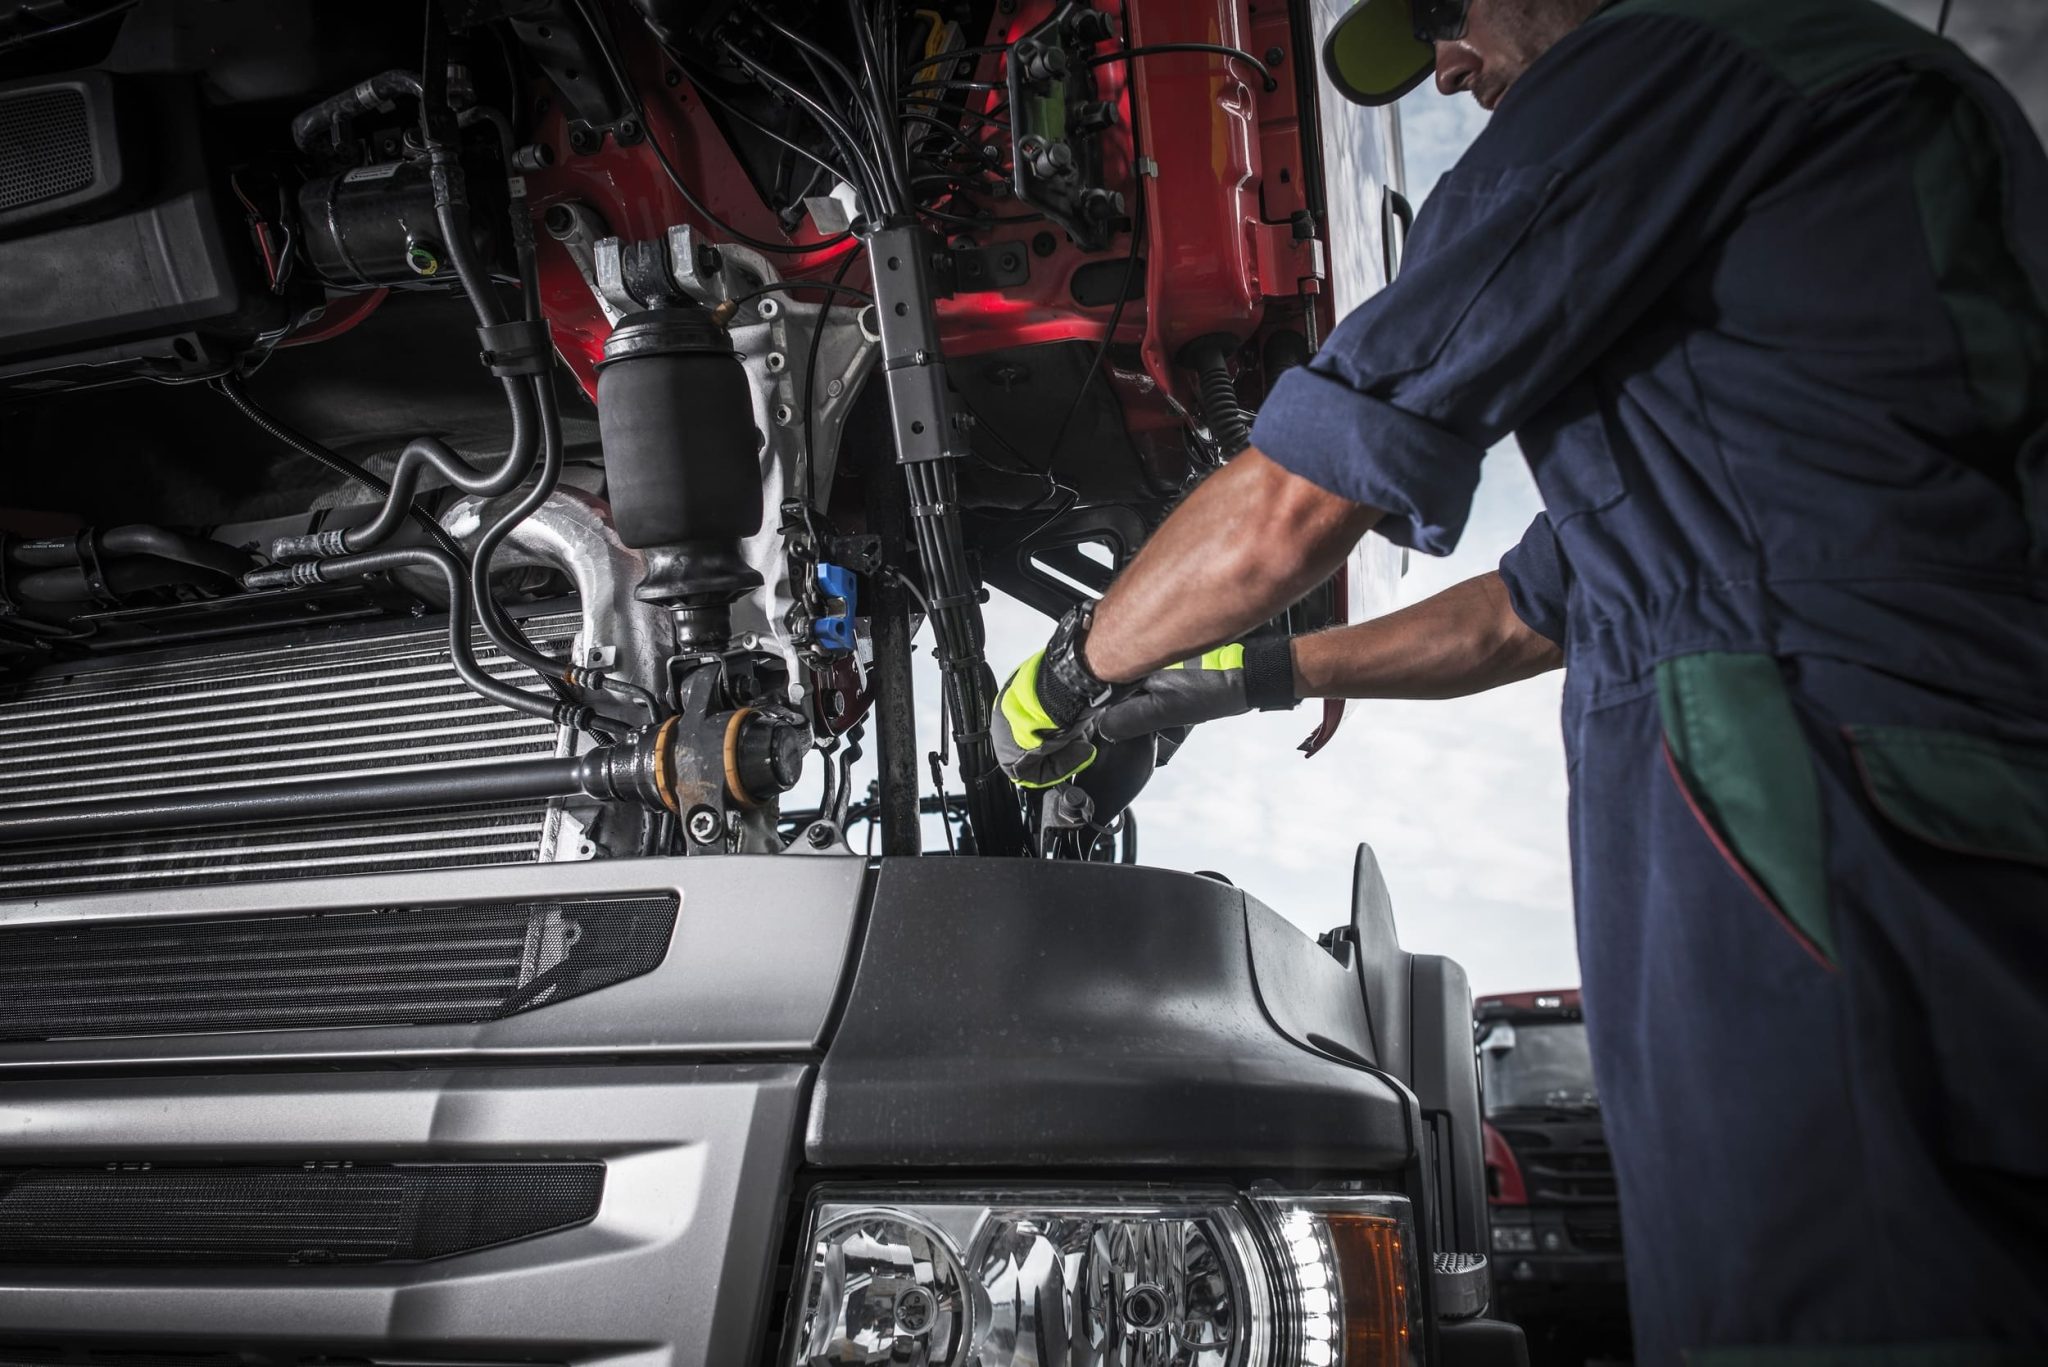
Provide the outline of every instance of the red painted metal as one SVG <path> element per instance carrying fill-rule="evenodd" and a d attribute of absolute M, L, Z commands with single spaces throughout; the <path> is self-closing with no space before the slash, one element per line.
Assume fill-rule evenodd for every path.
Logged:
<path fill-rule="evenodd" d="M 1483 1123 L 1483 1159 L 1488 1175 L 1488 1204 L 1496 1206 L 1527 1206 L 1528 1200 L 1525 1181 L 1511 1147 L 1491 1123 Z"/>
<path fill-rule="evenodd" d="M 1195 337 L 1221 331 L 1246 339 L 1264 322 L 1267 293 L 1293 295 L 1295 280 L 1269 278 L 1301 252 L 1287 235 L 1286 217 L 1301 205 L 1299 165 L 1314 150 L 1301 147 L 1291 81 L 1265 93 L 1257 73 L 1219 57 L 1177 55 L 1095 67 L 1101 97 L 1119 103 L 1124 125 L 1104 136 L 1105 181 L 1136 203 L 1128 128 L 1135 122 L 1143 152 L 1161 167 L 1146 189 L 1146 297 L 1126 305 L 1117 341 L 1143 344 L 1140 371 L 1105 367 L 1140 446 L 1157 446 L 1161 469 L 1177 458 L 1188 377 L 1174 373 L 1171 351 Z M 1078 340 L 1099 344 L 1113 310 L 1074 302 L 1072 275 L 1089 262 L 1127 260 L 1132 240 L 1125 235 L 1104 253 L 1085 253 L 1045 222 L 998 223 L 970 230 L 947 224 L 950 241 L 984 246 L 1012 242 L 1031 253 L 1029 282 L 999 293 L 965 295 L 939 303 L 940 332 L 949 357 L 964 360 L 993 351 Z M 688 81 L 675 75 L 631 9 L 616 4 L 613 15 L 650 127 L 693 192 L 720 217 L 756 237 L 788 242 Z M 687 209 L 645 144 L 579 155 L 568 143 L 562 111 L 537 92 L 540 137 L 556 154 L 554 166 L 526 178 L 535 217 L 560 200 L 591 206 L 621 237 L 655 238 L 673 223 L 693 223 L 713 242 L 725 235 Z M 1129 6 L 1110 0 L 1098 6 L 1134 43 L 1182 41 L 1256 43 L 1293 60 L 1285 7 L 1275 2 L 1255 27 L 1247 20 L 1247 0 L 1151 0 Z M 559 350 L 589 392 L 609 327 L 565 250 L 538 232 L 543 304 Z M 1051 15 L 1055 0 L 1023 0 L 968 45 L 1009 42 Z M 851 245 L 777 259 L 787 277 L 827 278 Z M 1287 181 L 1267 192 L 1258 171 L 1261 155 L 1275 149 L 1286 157 Z M 975 78 L 1000 82 L 1001 58 L 982 56 Z M 1019 205 L 992 202 L 997 218 L 1016 217 Z M 1039 256 L 1033 242 L 1049 232 L 1054 250 Z M 990 91 L 977 104 L 984 114 L 1002 100 Z M 866 272 L 856 265 L 847 278 L 858 284 Z"/>

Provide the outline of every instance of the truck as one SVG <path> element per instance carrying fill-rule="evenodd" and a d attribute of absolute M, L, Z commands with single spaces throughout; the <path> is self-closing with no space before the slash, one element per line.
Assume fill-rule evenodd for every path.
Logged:
<path fill-rule="evenodd" d="M 1571 989 L 1482 996 L 1475 1004 L 1476 1035 L 1481 1059 L 1485 1158 L 1497 1309 L 1527 1332 L 1537 1362 L 1628 1361 L 1630 1349 L 1621 1215 L 1613 1164 L 1602 1126 L 1580 993 Z"/>
<path fill-rule="evenodd" d="M 0 1362 L 190 1367 L 841 1364 L 1302 1367 L 1517 1362 L 1520 1333 L 1488 1315 L 1487 1213 L 1469 988 L 1454 961 L 1403 951 L 1375 856 L 1360 849 L 1349 918 L 1318 942 L 1224 879 L 1139 866 L 1131 804 L 1176 737 L 1125 744 L 1071 787 L 1023 795 L 993 762 L 983 602 L 998 591 L 1056 617 L 1100 592 L 1189 486 L 1238 452 L 1264 390 L 1397 268 L 1404 224 L 1398 123 L 1318 89 L 1330 0 L 710 0 L 0 0 L 0 1137 Z M 1377 543 L 1265 630 L 1300 630 L 1385 608 L 1399 558 Z M 939 668 L 937 748 L 920 755 L 912 650 L 921 635 Z"/>

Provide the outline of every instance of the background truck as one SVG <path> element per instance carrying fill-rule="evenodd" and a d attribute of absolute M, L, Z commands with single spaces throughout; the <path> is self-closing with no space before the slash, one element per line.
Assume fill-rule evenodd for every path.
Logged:
<path fill-rule="evenodd" d="M 1484 996 L 1474 1006 L 1485 1113 L 1485 1157 L 1497 1309 L 1527 1331 L 1536 1362 L 1575 1365 L 1591 1359 L 1626 1361 L 1630 1351 L 1620 1211 L 1612 1162 L 1603 1132 L 1578 990 Z"/>

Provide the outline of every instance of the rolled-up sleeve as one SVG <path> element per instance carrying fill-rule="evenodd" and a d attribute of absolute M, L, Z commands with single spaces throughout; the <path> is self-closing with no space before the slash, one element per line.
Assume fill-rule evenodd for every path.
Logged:
<path fill-rule="evenodd" d="M 1498 570 L 1507 590 L 1511 607 L 1522 622 L 1532 630 L 1560 645 L 1565 642 L 1570 573 L 1548 515 L 1538 514 L 1519 543 L 1502 558 Z"/>
<path fill-rule="evenodd" d="M 1796 90 L 1748 49 L 1681 16 L 1627 13 L 1627 6 L 1565 38 L 1511 90 L 1484 134 L 1432 192 L 1416 224 L 1399 278 L 1342 321 L 1314 359 L 1277 380 L 1253 427 L 1253 445 L 1287 469 L 1339 495 L 1386 512 L 1378 530 L 1397 543 L 1429 554 L 1448 554 L 1462 534 L 1484 454 L 1596 361 L 1712 243 L 1801 135 L 1808 116 Z"/>

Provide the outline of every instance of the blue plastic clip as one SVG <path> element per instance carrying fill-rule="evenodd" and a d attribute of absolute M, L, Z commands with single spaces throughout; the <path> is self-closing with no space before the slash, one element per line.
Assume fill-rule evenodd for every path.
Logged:
<path fill-rule="evenodd" d="M 828 616 L 821 616 L 814 623 L 815 640 L 823 649 L 834 652 L 852 652 L 856 649 L 857 579 L 853 571 L 842 566 L 821 562 L 816 565 L 816 576 L 819 587 L 827 598 L 839 600 L 843 610 Z"/>

